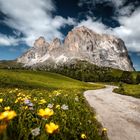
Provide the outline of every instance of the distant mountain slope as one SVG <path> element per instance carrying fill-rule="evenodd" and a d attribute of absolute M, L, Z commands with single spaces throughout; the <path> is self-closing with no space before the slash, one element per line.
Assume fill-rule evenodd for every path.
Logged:
<path fill-rule="evenodd" d="M 83 26 L 82 27 L 78 27 L 69 32 L 65 39 L 63 44 L 58 38 L 56 38 L 50 43 L 46 42 L 46 41 L 43 36 L 36 40 L 33 47 L 20 57 L 16 61 L 24 64 L 24 66 L 37 67 L 41 65 L 42 66 L 47 66 L 56 68 L 57 66 L 68 65 L 74 60 L 83 60 L 91 63 L 101 67 L 109 67 L 123 70 L 128 71 L 132 71 L 134 70 L 133 65 L 129 56 L 126 48 L 124 42 L 120 39 L 110 35 L 100 34 L 98 34 L 91 30 Z"/>
<path fill-rule="evenodd" d="M 19 69 L 23 67 L 23 64 L 17 63 L 17 61 L 15 60 L 0 60 L 0 69 Z"/>

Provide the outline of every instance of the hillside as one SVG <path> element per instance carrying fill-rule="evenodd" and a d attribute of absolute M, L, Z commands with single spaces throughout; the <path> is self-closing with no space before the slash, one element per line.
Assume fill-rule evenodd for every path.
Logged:
<path fill-rule="evenodd" d="M 15 140 L 20 139 L 29 140 L 33 139 L 46 140 L 63 140 L 61 139 L 74 140 L 84 139 L 93 140 L 93 139 L 100 140 L 105 140 L 107 136 L 102 134 L 103 129 L 100 124 L 96 121 L 96 117 L 94 112 L 90 109 L 85 100 L 82 94 L 84 90 L 91 89 L 96 89 L 104 87 L 103 85 L 94 85 L 72 79 L 61 75 L 47 72 L 42 72 L 22 70 L 5 70 L 1 69 L 0 72 L 0 113 L 0 140 L 10 139 Z M 3 118 L 3 114 L 7 109 L 8 116 Z M 42 113 L 47 107 L 47 112 Z M 10 117 L 9 118 L 10 113 L 12 113 Z"/>
<path fill-rule="evenodd" d="M 58 88 L 65 89 L 73 89 L 90 88 L 94 88 L 94 87 L 86 83 L 63 76 L 58 74 L 47 72 L 36 71 L 20 70 L 5 70 L 1 69 L 0 72 L 0 80 L 1 86 L 14 86 L 26 88 L 26 87 L 37 88 L 44 88 L 55 89 L 53 88 L 60 89 Z M 96 87 L 97 89 L 97 86 Z"/>
<path fill-rule="evenodd" d="M 41 64 L 30 66 L 25 66 L 22 64 L 15 61 L 0 61 L 0 69 L 16 69 L 34 71 L 43 71 L 56 73 L 64 75 L 75 79 L 87 82 L 124 82 L 134 84 L 139 83 L 139 81 L 135 80 L 138 78 L 139 72 L 135 71 L 130 72 L 128 71 L 123 71 L 121 70 L 108 67 L 100 67 L 89 62 L 84 60 L 79 60 L 75 59 L 71 61 L 69 62 L 71 63 L 64 63 L 63 65 L 59 65 L 59 64 L 54 67 L 54 66 L 46 64 Z"/>

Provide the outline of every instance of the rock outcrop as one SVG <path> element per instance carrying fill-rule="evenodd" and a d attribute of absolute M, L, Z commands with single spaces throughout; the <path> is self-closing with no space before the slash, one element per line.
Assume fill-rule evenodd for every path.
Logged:
<path fill-rule="evenodd" d="M 70 63 L 72 59 L 73 60 L 76 59 L 81 60 L 85 60 L 96 65 L 106 67 L 110 67 L 123 70 L 129 71 L 133 71 L 134 69 L 130 58 L 128 55 L 128 53 L 124 43 L 122 40 L 113 36 L 104 34 L 98 34 L 91 30 L 83 26 L 82 27 L 78 27 L 69 32 L 65 39 L 63 45 L 61 42 L 58 38 L 55 38 L 50 44 L 46 42 L 44 38 L 42 37 L 36 40 L 33 47 L 23 55 L 19 58 L 16 60 L 21 63 L 22 63 L 27 66 L 38 65 L 42 64 L 46 65 L 50 65 L 50 62 L 57 65 L 65 63 Z"/>

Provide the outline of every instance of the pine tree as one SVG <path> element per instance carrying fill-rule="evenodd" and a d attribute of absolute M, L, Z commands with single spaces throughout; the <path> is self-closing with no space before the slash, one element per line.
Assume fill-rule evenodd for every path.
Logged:
<path fill-rule="evenodd" d="M 134 82 L 133 78 L 132 73 L 128 71 L 124 71 L 122 74 L 121 79 L 122 82 L 129 84 L 133 84 L 133 80 Z"/>

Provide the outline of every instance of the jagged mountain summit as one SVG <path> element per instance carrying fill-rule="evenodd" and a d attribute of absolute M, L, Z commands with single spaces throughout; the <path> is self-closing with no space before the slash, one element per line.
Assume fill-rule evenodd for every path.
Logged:
<path fill-rule="evenodd" d="M 56 38 L 51 42 L 49 43 L 46 41 L 44 37 L 41 37 L 35 41 L 34 46 L 24 54 L 20 57 L 16 61 L 24 64 L 24 66 L 38 66 L 43 65 L 50 66 L 52 65 L 56 67 L 59 65 L 61 65 L 69 63 L 74 60 L 84 60 L 99 66 L 104 67 L 110 67 L 114 68 L 128 71 L 132 71 L 134 70 L 133 65 L 129 56 L 126 48 L 124 42 L 120 39 L 115 37 L 115 36 L 103 34 L 99 34 L 83 26 L 82 27 L 78 27 L 69 32 L 64 41 L 64 43 L 61 43 L 60 39 Z"/>

